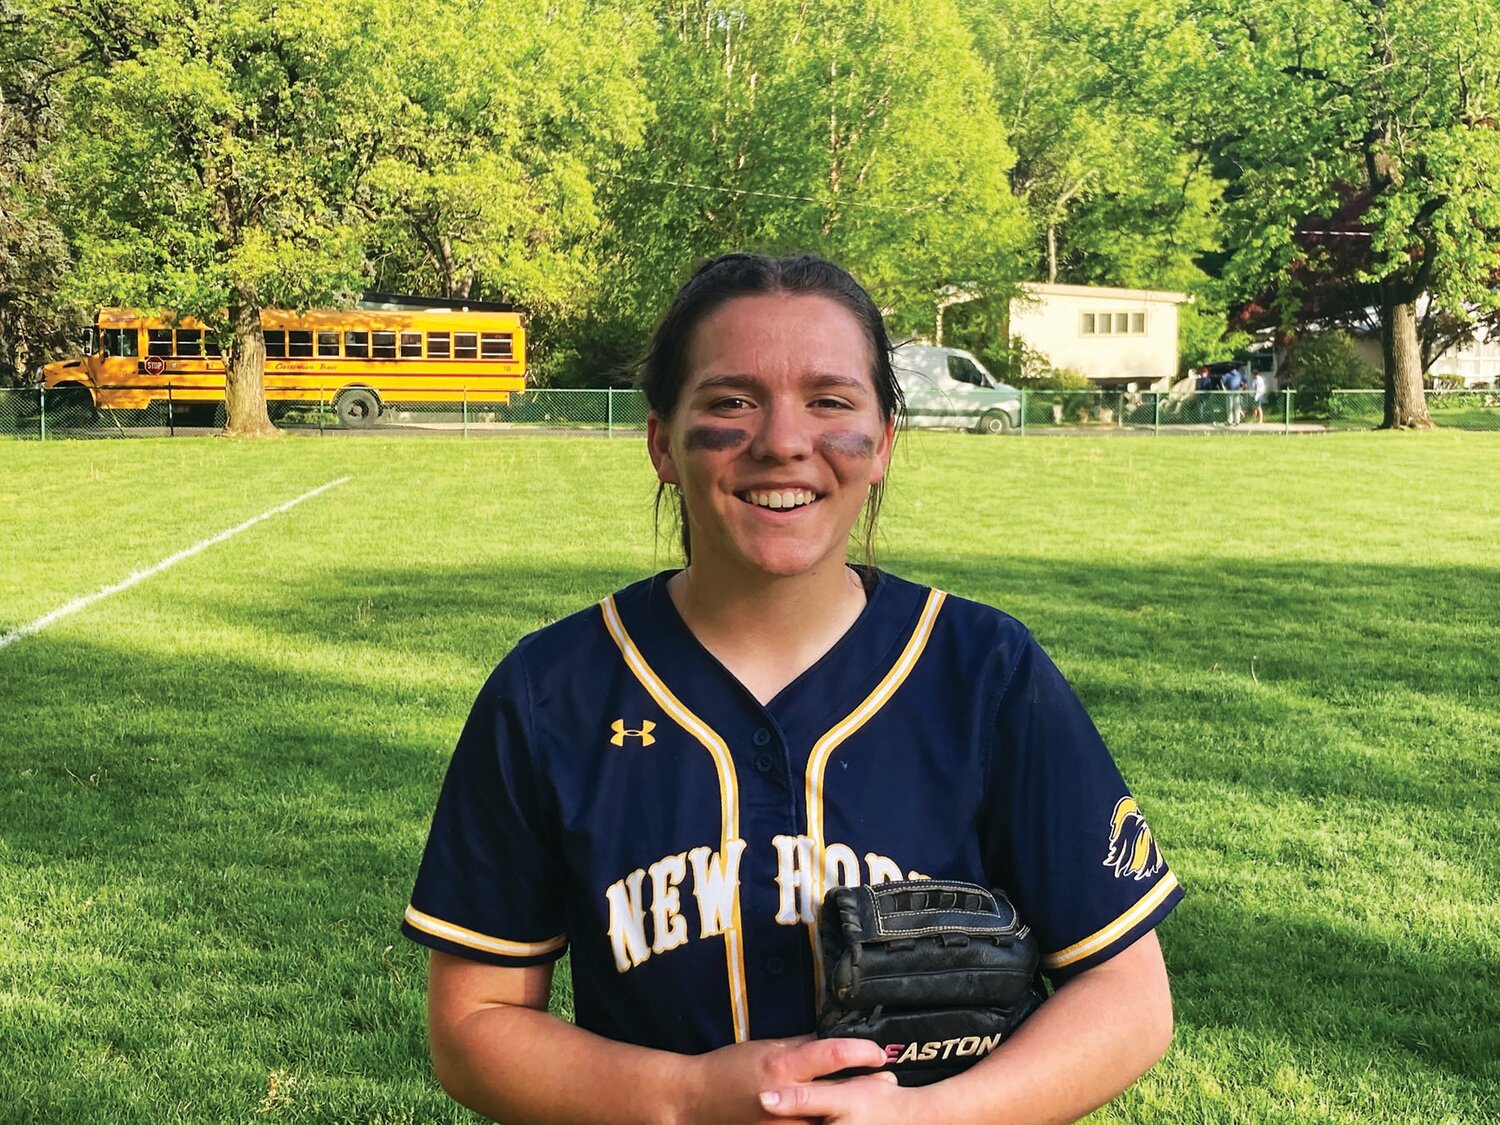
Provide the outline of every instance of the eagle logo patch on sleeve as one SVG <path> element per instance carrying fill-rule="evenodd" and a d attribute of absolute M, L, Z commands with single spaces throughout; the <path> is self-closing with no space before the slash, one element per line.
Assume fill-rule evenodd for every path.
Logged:
<path fill-rule="evenodd" d="M 1116 803 L 1111 820 L 1109 844 L 1103 865 L 1112 868 L 1117 878 L 1129 877 L 1138 881 L 1155 875 L 1163 868 L 1164 863 L 1150 830 L 1135 800 L 1127 795 Z"/>

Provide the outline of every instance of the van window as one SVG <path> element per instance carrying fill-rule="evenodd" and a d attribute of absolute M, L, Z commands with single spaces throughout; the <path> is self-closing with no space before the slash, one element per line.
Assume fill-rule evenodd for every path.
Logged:
<path fill-rule="evenodd" d="M 978 387 L 984 387 L 988 385 L 983 373 L 973 361 L 964 356 L 950 355 L 948 359 L 948 373 L 954 380 Z"/>

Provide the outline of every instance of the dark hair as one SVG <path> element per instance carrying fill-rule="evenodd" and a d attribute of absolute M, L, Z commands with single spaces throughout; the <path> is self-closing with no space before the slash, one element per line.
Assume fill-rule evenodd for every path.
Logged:
<path fill-rule="evenodd" d="M 905 404 L 890 361 L 892 348 L 881 312 L 861 285 L 844 268 L 816 255 L 779 258 L 737 251 L 704 262 L 679 291 L 655 330 L 650 349 L 640 364 L 637 383 L 652 411 L 667 422 L 676 410 L 687 375 L 688 353 L 698 326 L 719 307 L 738 297 L 768 294 L 822 295 L 846 307 L 866 333 L 872 357 L 871 377 L 883 421 L 899 420 Z M 865 563 L 874 565 L 874 535 L 884 489 L 884 480 L 872 486 L 864 510 L 862 542 Z M 690 530 L 681 493 L 677 493 L 677 510 L 684 561 L 691 562 Z M 656 505 L 659 517 L 662 496 L 669 486 L 658 486 Z"/>

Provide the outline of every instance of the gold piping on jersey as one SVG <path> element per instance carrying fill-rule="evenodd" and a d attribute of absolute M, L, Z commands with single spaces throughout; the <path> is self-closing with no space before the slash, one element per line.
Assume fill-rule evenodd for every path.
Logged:
<path fill-rule="evenodd" d="M 815 914 L 821 905 L 825 857 L 823 791 L 824 774 L 829 760 L 836 749 L 864 725 L 885 705 L 907 677 L 921 656 L 929 639 L 938 613 L 947 594 L 934 588 L 930 592 L 917 624 L 900 655 L 880 682 L 861 704 L 842 721 L 822 736 L 814 746 L 806 768 L 806 799 L 807 833 L 811 841 L 810 871 L 811 901 Z M 816 992 L 819 1003 L 822 995 L 822 965 L 819 950 L 816 918 L 808 926 L 812 950 Z"/>
<path fill-rule="evenodd" d="M 600 604 L 606 626 L 631 672 L 667 715 L 706 749 L 714 762 L 719 784 L 721 804 L 721 831 L 720 856 L 726 856 L 731 842 L 739 839 L 737 780 L 730 751 L 722 737 L 684 705 L 649 666 L 624 628 L 612 595 L 604 598 Z M 731 927 L 725 931 L 726 957 L 735 1041 L 742 1042 L 749 1039 L 747 994 L 741 933 L 740 884 L 737 878 L 733 890 Z"/>
<path fill-rule="evenodd" d="M 566 944 L 566 934 L 536 943 L 514 942 L 485 935 L 426 914 L 409 904 L 404 913 L 405 920 L 415 928 L 429 934 L 478 950 L 507 956 L 524 957 L 540 956 L 560 950 Z"/>
<path fill-rule="evenodd" d="M 1042 966 L 1049 970 L 1065 967 L 1105 948 L 1147 917 L 1179 885 L 1175 876 L 1169 869 L 1148 893 L 1117 919 L 1089 936 L 1061 950 L 1042 956 Z"/>

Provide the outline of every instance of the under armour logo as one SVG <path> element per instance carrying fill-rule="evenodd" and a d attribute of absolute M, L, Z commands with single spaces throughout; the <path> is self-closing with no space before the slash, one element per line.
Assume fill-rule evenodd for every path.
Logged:
<path fill-rule="evenodd" d="M 656 728 L 656 722 L 649 720 L 643 720 L 639 729 L 626 729 L 623 719 L 617 719 L 612 722 L 611 727 L 613 734 L 609 741 L 616 747 L 624 747 L 626 737 L 636 737 L 640 739 L 643 747 L 652 745 L 656 740 L 651 732 Z"/>

